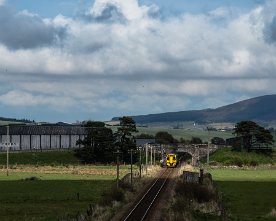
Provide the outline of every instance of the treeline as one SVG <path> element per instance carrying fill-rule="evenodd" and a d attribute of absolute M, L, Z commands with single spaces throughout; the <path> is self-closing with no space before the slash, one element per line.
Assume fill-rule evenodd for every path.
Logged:
<path fill-rule="evenodd" d="M 190 144 L 203 144 L 202 138 L 193 136 L 191 140 L 186 140 L 182 138 L 178 140 L 174 138 L 171 134 L 166 131 L 160 131 L 153 135 L 145 134 L 133 135 L 138 133 L 135 121 L 130 117 L 121 117 L 119 127 L 117 127 L 117 131 L 113 132 L 110 128 L 106 127 L 104 122 L 91 121 L 85 122 L 83 125 L 87 132 L 87 136 L 82 140 L 76 142 L 84 147 L 76 150 L 76 154 L 83 162 L 88 163 L 104 162 L 105 163 L 114 162 L 116 154 L 119 154 L 121 158 L 125 162 L 130 162 L 130 150 L 136 150 L 136 139 L 154 139 L 156 144 L 175 144 L 179 143 Z M 271 150 L 274 141 L 270 131 L 262 127 L 251 121 L 242 121 L 237 123 L 233 134 L 232 144 L 229 144 L 236 150 L 241 151 L 243 150 L 250 151 L 257 148 L 260 150 Z M 226 145 L 226 141 L 222 138 L 218 137 L 214 137 L 209 141 L 213 144 L 220 145 Z M 134 153 L 133 159 L 134 163 L 136 160 L 136 156 Z"/>
<path fill-rule="evenodd" d="M 84 163 L 95 163 L 99 162 L 104 163 L 109 163 L 114 162 L 116 154 L 119 154 L 121 159 L 125 162 L 130 162 L 130 150 L 136 150 L 136 139 L 155 139 L 155 143 L 160 144 L 173 144 L 177 143 L 194 144 L 203 144 L 202 140 L 198 137 L 194 137 L 190 140 L 185 140 L 181 138 L 180 140 L 175 139 L 172 135 L 165 131 L 157 132 L 154 136 L 147 134 L 141 134 L 133 136 L 139 132 L 137 129 L 135 121 L 130 117 L 121 117 L 119 126 L 114 133 L 111 129 L 105 126 L 105 123 L 101 122 L 94 121 L 90 121 L 83 123 L 83 128 L 84 126 L 87 132 L 87 136 L 83 139 L 77 141 L 77 145 L 81 145 L 83 147 L 76 150 L 76 156 L 80 158 Z M 225 141 L 221 138 L 216 137 L 211 140 L 213 144 L 225 144 Z M 135 163 L 137 155 L 135 153 L 132 159 Z"/>
<path fill-rule="evenodd" d="M 23 119 L 9 118 L 0 117 L 0 121 L 8 121 L 15 122 L 30 123 L 34 123 L 34 120 L 31 120 L 23 118 Z"/>

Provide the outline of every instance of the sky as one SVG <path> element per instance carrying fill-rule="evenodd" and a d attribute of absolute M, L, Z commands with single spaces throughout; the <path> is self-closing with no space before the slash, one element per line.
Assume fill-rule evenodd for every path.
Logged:
<path fill-rule="evenodd" d="M 276 0 L 270 0 L 170 0 L 27 0 L 0 0 L 0 116 L 51 122 L 73 122 L 87 120 L 109 120 L 113 117 L 149 114 L 210 108 L 215 108 L 253 97 L 276 93 Z"/>

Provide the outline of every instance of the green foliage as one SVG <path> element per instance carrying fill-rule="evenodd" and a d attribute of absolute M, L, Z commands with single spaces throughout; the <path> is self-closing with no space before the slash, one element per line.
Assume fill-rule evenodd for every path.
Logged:
<path fill-rule="evenodd" d="M 255 149 L 257 148 L 261 150 L 263 147 L 270 148 L 274 141 L 270 131 L 260 126 L 256 123 L 252 121 L 242 121 L 238 123 L 237 123 L 233 133 L 234 134 L 238 137 L 240 137 L 240 146 L 239 143 L 236 143 L 236 148 L 241 150 L 246 149 L 244 150 L 250 151 L 251 149 Z"/>
<path fill-rule="evenodd" d="M 137 134 L 136 139 L 153 139 L 156 137 L 153 135 L 143 133 L 138 135 Z"/>
<path fill-rule="evenodd" d="M 165 131 L 161 131 L 157 132 L 155 136 L 156 142 L 156 143 L 163 144 L 170 144 L 174 143 L 175 140 L 174 139 L 172 135 Z"/>
<path fill-rule="evenodd" d="M 193 144 L 202 144 L 203 143 L 201 139 L 198 137 L 192 137 L 191 142 Z"/>
<path fill-rule="evenodd" d="M 104 126 L 106 125 L 102 122 L 98 122 L 88 121 L 84 126 L 86 127 L 87 135 L 83 140 L 79 140 L 77 144 L 81 144 L 85 147 L 78 149 L 76 149 L 76 156 L 86 163 L 105 162 L 109 162 L 113 161 L 113 157 L 112 153 L 114 150 L 114 136 L 112 130 Z"/>
<path fill-rule="evenodd" d="M 214 165 L 215 164 L 220 163 L 218 164 L 229 166 L 229 165 L 244 166 L 255 166 L 265 164 L 273 164 L 276 162 L 274 157 L 271 155 L 261 153 L 251 152 L 247 152 L 243 151 L 243 152 L 233 150 L 230 148 L 222 148 L 210 155 L 210 163 Z"/>
<path fill-rule="evenodd" d="M 222 138 L 218 137 L 214 137 L 211 139 L 211 143 L 217 145 L 225 145 L 225 140 Z"/>
<path fill-rule="evenodd" d="M 133 133 L 137 133 L 138 131 L 136 128 L 136 124 L 134 120 L 130 117 L 129 117 L 123 116 L 125 117 L 120 118 L 120 127 L 117 128 L 117 132 L 115 134 L 117 140 L 116 144 L 116 148 L 117 146 L 121 152 L 125 162 L 130 162 L 130 150 L 132 149 L 136 149 L 136 145 L 135 140 Z M 137 162 L 136 155 L 134 155 L 133 162 Z"/>

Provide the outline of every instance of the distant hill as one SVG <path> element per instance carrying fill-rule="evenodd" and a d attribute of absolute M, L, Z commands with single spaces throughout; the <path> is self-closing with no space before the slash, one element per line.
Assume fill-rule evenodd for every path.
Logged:
<path fill-rule="evenodd" d="M 276 122 L 276 95 L 267 95 L 258 97 L 242 101 L 232 104 L 214 109 L 195 110 L 163 113 L 134 116 L 132 116 L 136 123 L 141 124 L 147 124 L 161 122 L 179 122 L 192 121 L 196 123 L 200 123 L 221 122 L 229 122 L 234 123 L 238 122 L 242 120 L 252 120 L 258 122 Z M 113 121 L 118 120 L 118 116 L 112 119 Z"/>
<path fill-rule="evenodd" d="M 19 124 L 32 123 L 35 122 L 27 119 L 22 119 L 10 118 L 0 117 L 0 124 L 12 124 L 14 123 Z"/>

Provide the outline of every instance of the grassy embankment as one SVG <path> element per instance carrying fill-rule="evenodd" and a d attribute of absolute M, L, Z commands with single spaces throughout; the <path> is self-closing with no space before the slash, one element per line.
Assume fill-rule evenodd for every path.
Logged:
<path fill-rule="evenodd" d="M 233 165 L 237 167 L 220 167 L 209 169 L 209 171 L 218 185 L 220 191 L 222 192 L 223 200 L 230 213 L 232 220 L 253 221 L 257 220 L 268 221 L 276 220 L 276 187 L 275 153 L 271 156 L 253 153 L 237 152 L 233 152 L 229 149 L 225 149 L 219 151 L 211 156 L 210 159 L 213 163 L 223 165 Z"/>
<path fill-rule="evenodd" d="M 78 159 L 74 157 L 73 152 L 57 152 L 15 153 L 10 154 L 10 164 L 9 176 L 6 175 L 6 155 L 2 153 L 0 157 L 0 220 L 56 220 L 60 219 L 65 216 L 74 216 L 79 212 L 84 213 L 91 203 L 92 206 L 100 202 L 104 193 L 111 189 L 114 184 L 116 176 L 116 166 L 102 166 L 80 165 Z M 120 171 L 121 177 L 129 171 L 129 166 L 120 166 Z"/>

